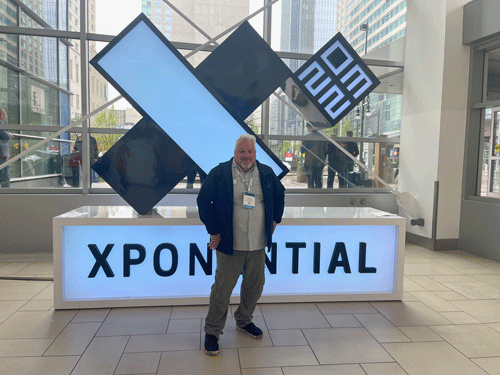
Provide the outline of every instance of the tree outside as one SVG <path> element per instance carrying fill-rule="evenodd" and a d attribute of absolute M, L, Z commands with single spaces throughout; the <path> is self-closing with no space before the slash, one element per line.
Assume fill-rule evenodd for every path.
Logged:
<path fill-rule="evenodd" d="M 117 128 L 119 125 L 119 119 L 118 112 L 114 109 L 113 105 L 109 110 L 103 111 L 96 116 L 94 122 L 93 127 L 100 128 Z M 121 134 L 106 134 L 92 133 L 97 142 L 101 155 L 111 148 L 122 136 Z"/>

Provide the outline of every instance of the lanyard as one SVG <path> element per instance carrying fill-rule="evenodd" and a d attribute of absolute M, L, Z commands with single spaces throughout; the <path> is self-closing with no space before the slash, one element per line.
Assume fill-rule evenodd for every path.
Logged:
<path fill-rule="evenodd" d="M 247 189 L 249 193 L 251 189 L 253 184 L 253 176 L 254 170 L 252 170 L 252 178 L 250 180 L 249 184 L 247 184 L 244 178 L 241 174 L 239 170 L 238 169 L 237 165 L 234 167 L 238 175 L 247 188 Z M 254 167 L 255 169 L 255 166 Z"/>

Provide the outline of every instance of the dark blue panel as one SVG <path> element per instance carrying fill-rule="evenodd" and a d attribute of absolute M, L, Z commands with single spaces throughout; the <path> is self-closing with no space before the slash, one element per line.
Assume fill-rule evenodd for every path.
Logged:
<path fill-rule="evenodd" d="M 246 20 L 220 45 L 201 63 L 196 67 L 196 71 L 210 83 L 218 94 L 229 104 L 229 112 L 238 120 L 243 121 L 262 103 L 293 73 L 252 27 Z"/>
<path fill-rule="evenodd" d="M 337 33 L 334 37 L 300 68 L 293 75 L 283 86 L 285 92 L 315 127 L 332 127 L 368 95 L 380 82 L 341 34 Z"/>
<path fill-rule="evenodd" d="M 116 192 L 140 214 L 146 214 L 172 189 L 176 186 L 195 165 L 193 161 L 184 152 L 160 127 L 150 119 L 143 118 L 100 158 L 92 167 Z"/>

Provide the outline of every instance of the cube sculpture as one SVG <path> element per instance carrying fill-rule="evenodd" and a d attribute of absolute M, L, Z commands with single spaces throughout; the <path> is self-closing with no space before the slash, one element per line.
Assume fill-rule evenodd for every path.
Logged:
<path fill-rule="evenodd" d="M 312 125 L 317 128 L 328 128 L 334 126 L 372 91 L 381 83 L 378 79 L 340 33 L 337 33 L 334 37 L 282 84 L 282 89 Z"/>
<path fill-rule="evenodd" d="M 152 23 L 145 15 L 141 14 L 89 62 L 129 101 L 144 118 L 113 146 L 92 168 L 140 214 L 148 213 L 196 164 L 207 174 L 214 166 L 233 157 L 235 140 L 243 133 L 255 134 L 243 121 L 280 85 L 306 117 L 317 127 L 330 127 L 333 120 L 332 114 L 340 118 L 359 102 L 379 83 L 339 33 L 336 42 L 330 42 L 297 72 L 293 73 L 246 21 L 242 24 L 195 69 L 187 61 Z M 257 136 L 256 150 L 259 160 L 271 167 L 280 179 L 289 171 Z"/>

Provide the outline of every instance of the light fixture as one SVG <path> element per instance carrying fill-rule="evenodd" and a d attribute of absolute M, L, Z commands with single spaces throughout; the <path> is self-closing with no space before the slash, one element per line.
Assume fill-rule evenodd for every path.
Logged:
<path fill-rule="evenodd" d="M 368 24 L 366 23 L 364 23 L 360 25 L 359 30 L 362 31 L 367 31 L 368 29 Z"/>
<path fill-rule="evenodd" d="M 370 107 L 368 103 L 365 111 L 365 115 L 368 117 L 371 117 L 372 115 L 372 110 L 371 112 Z"/>
<path fill-rule="evenodd" d="M 356 109 L 355 117 L 354 115 L 355 119 L 359 120 L 360 118 L 361 120 L 361 116 L 360 111 L 358 106 Z"/>

